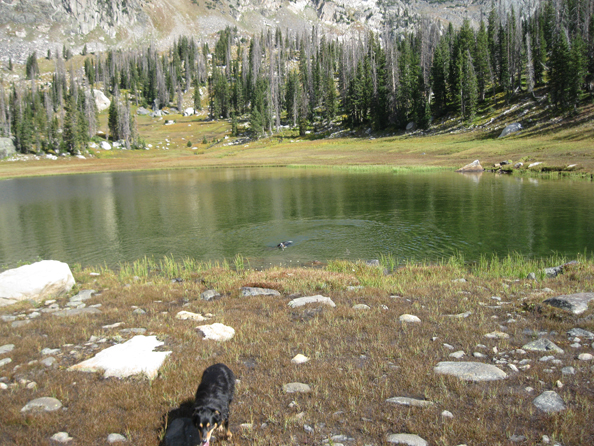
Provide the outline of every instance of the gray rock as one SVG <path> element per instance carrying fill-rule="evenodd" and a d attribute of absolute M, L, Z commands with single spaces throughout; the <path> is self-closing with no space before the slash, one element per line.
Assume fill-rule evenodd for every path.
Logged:
<path fill-rule="evenodd" d="M 386 402 L 406 406 L 419 407 L 423 408 L 433 406 L 434 404 L 433 402 L 425 400 L 421 400 L 407 397 L 393 397 L 386 400 Z"/>
<path fill-rule="evenodd" d="M 146 328 L 129 328 L 125 329 L 121 329 L 120 332 L 120 333 L 125 334 L 133 334 L 144 335 L 142 334 L 146 333 Z"/>
<path fill-rule="evenodd" d="M 52 367 L 57 361 L 55 357 L 51 356 L 44 358 L 41 360 L 40 361 L 41 364 L 47 367 Z"/>
<path fill-rule="evenodd" d="M 136 315 L 143 315 L 147 314 L 146 310 L 140 308 L 136 308 L 132 313 Z"/>
<path fill-rule="evenodd" d="M 532 272 L 528 274 L 527 277 L 528 280 L 536 280 L 536 276 L 534 272 Z"/>
<path fill-rule="evenodd" d="M 580 328 L 574 328 L 568 331 L 568 335 L 574 337 L 584 337 L 590 339 L 594 339 L 594 333 L 591 332 Z"/>
<path fill-rule="evenodd" d="M 0 354 L 4 354 L 10 352 L 14 349 L 14 344 L 6 344 L 2 346 L 0 346 Z"/>
<path fill-rule="evenodd" d="M 428 446 L 428 442 L 415 434 L 401 433 L 399 434 L 394 434 L 388 435 L 387 440 L 388 443 L 398 444 L 402 444 L 410 446 Z"/>
<path fill-rule="evenodd" d="M 151 112 L 145 108 L 143 107 L 139 107 L 137 110 L 137 114 L 140 115 L 149 115 Z"/>
<path fill-rule="evenodd" d="M 214 324 L 198 326 L 197 329 L 202 333 L 205 340 L 226 341 L 230 339 L 235 335 L 235 331 L 232 327 L 219 323 L 214 323 Z"/>
<path fill-rule="evenodd" d="M 171 422 L 167 429 L 164 441 L 166 446 L 194 446 L 199 444 L 199 433 L 195 426 L 194 426 L 191 418 L 177 418 Z"/>
<path fill-rule="evenodd" d="M 126 442 L 127 441 L 126 437 L 120 434 L 116 433 L 112 433 L 108 435 L 107 439 L 108 443 Z"/>
<path fill-rule="evenodd" d="M 328 297 L 323 296 L 319 295 L 315 295 L 317 296 L 302 297 L 291 300 L 288 304 L 290 307 L 295 308 L 303 306 L 307 304 L 314 303 L 318 303 L 334 307 L 336 306 L 334 302 Z"/>
<path fill-rule="evenodd" d="M 0 138 L 0 159 L 8 157 L 13 155 L 16 153 L 16 149 L 13 141 L 12 138 L 6 138 L 2 137 L 4 138 Z"/>
<path fill-rule="evenodd" d="M 62 407 L 62 403 L 58 399 L 51 397 L 41 397 L 28 402 L 21 410 L 21 412 L 35 411 L 37 410 L 51 412 L 59 409 Z"/>
<path fill-rule="evenodd" d="M 380 263 L 379 260 L 375 259 L 371 259 L 373 260 L 368 260 L 365 262 L 366 266 L 376 267 L 380 267 Z"/>
<path fill-rule="evenodd" d="M 263 288 L 253 287 L 241 287 L 241 294 L 243 297 L 256 296 L 264 295 L 265 296 L 280 296 L 280 294 L 277 290 Z"/>
<path fill-rule="evenodd" d="M 368 310 L 371 308 L 368 305 L 364 304 L 357 304 L 352 307 L 355 310 Z"/>
<path fill-rule="evenodd" d="M 108 109 L 111 104 L 111 102 L 109 98 L 103 93 L 103 91 L 94 88 L 93 93 L 98 111 L 101 112 Z"/>
<path fill-rule="evenodd" d="M 210 301 L 216 299 L 214 298 L 220 297 L 220 293 L 219 293 L 215 290 L 207 290 L 202 293 L 201 294 L 201 299 L 206 301 Z"/>
<path fill-rule="evenodd" d="M 8 364 L 12 362 L 12 359 L 10 358 L 2 358 L 4 359 L 0 360 L 0 367 L 4 367 L 3 366 Z"/>
<path fill-rule="evenodd" d="M 504 371 L 493 365 L 475 362 L 446 362 L 440 362 L 434 369 L 435 373 L 452 375 L 468 381 L 488 381 L 504 379 L 508 376 Z"/>
<path fill-rule="evenodd" d="M 545 268 L 544 271 L 547 278 L 553 278 L 562 273 L 563 272 L 563 268 L 560 266 L 556 266 L 558 267 L 553 267 Z"/>
<path fill-rule="evenodd" d="M 545 352 L 549 352 L 564 353 L 564 350 L 559 347 L 553 342 L 546 338 L 541 338 L 539 339 L 524 345 L 521 349 L 532 351 Z"/>
<path fill-rule="evenodd" d="M 53 349 L 49 348 L 45 348 L 41 350 L 41 354 L 44 355 L 51 355 L 55 354 L 60 353 L 61 350 L 59 348 Z"/>
<path fill-rule="evenodd" d="M 519 123 L 513 123 L 506 126 L 499 136 L 499 138 L 502 138 L 509 135 L 510 134 L 520 131 L 522 129 L 522 125 Z"/>
<path fill-rule="evenodd" d="M 51 313 L 55 316 L 62 317 L 71 317 L 84 315 L 88 315 L 101 314 L 101 310 L 93 307 L 86 307 L 82 308 L 78 308 L 58 311 Z"/>
<path fill-rule="evenodd" d="M 575 314 L 578 315 L 584 312 L 588 309 L 588 303 L 594 299 L 594 293 L 589 293 L 579 293 L 568 295 L 563 295 L 551 298 L 545 300 L 544 303 L 559 308 L 570 311 Z"/>
<path fill-rule="evenodd" d="M 522 435 L 518 435 L 514 434 L 509 438 L 511 442 L 516 443 L 518 443 L 526 441 L 527 439 L 526 437 Z"/>
<path fill-rule="evenodd" d="M 409 323 L 420 323 L 421 321 L 422 320 L 415 315 L 408 314 L 404 314 L 398 317 L 400 322 Z"/>
<path fill-rule="evenodd" d="M 27 325 L 32 322 L 30 321 L 32 320 L 18 320 L 11 323 L 11 325 L 12 328 L 19 328 Z"/>
<path fill-rule="evenodd" d="M 283 387 L 283 391 L 286 393 L 307 393 L 311 392 L 311 389 L 309 385 L 302 383 L 297 382 L 293 382 L 293 383 L 284 384 Z"/>
<path fill-rule="evenodd" d="M 82 302 L 87 300 L 91 298 L 92 294 L 96 293 L 96 290 L 81 290 L 79 293 L 72 297 L 69 301 L 74 303 L 75 302 Z"/>
<path fill-rule="evenodd" d="M 545 412 L 550 413 L 562 411 L 566 408 L 563 400 L 556 392 L 552 391 L 546 391 L 533 400 L 533 404 L 539 409 Z"/>

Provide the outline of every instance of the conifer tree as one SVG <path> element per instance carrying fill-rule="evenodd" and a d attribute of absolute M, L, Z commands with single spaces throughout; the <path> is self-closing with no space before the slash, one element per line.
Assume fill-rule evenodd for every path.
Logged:
<path fill-rule="evenodd" d="M 112 141 L 116 141 L 120 139 L 119 132 L 119 125 L 118 106 L 117 101 L 118 103 L 118 97 L 113 96 L 108 111 L 108 127 L 110 136 Z"/>

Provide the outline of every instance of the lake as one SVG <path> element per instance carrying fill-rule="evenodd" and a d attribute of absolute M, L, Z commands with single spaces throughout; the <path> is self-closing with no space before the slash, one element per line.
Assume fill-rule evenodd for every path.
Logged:
<path fill-rule="evenodd" d="M 206 260 L 231 260 L 239 253 L 253 266 L 298 265 L 333 259 L 375 259 L 383 255 L 392 255 L 400 261 L 433 261 L 459 253 L 468 261 L 476 260 L 483 254 L 517 252 L 531 258 L 545 257 L 555 253 L 571 258 L 594 249 L 594 186 L 591 182 L 510 177 L 491 174 L 463 175 L 450 172 L 426 173 L 407 173 L 338 169 L 247 168 L 241 169 L 185 170 L 92 174 L 0 180 L 0 265 L 5 268 L 40 259 L 53 259 L 90 266 L 103 265 L 114 266 L 146 256 L 158 259 L 168 255 Z M 284 240 L 293 240 L 293 245 L 282 251 L 274 247 Z"/>

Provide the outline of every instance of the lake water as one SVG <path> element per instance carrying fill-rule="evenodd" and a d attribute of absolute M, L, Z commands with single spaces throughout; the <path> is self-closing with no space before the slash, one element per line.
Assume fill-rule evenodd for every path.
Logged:
<path fill-rule="evenodd" d="M 183 258 L 187 256 L 203 260 L 232 260 L 238 253 L 247 258 L 252 266 L 304 264 L 314 260 L 345 259 L 373 259 L 385 254 L 414 261 L 435 260 L 461 252 L 468 261 L 476 260 L 482 254 L 518 252 L 528 257 L 543 257 L 556 253 L 569 257 L 594 251 L 594 184 L 584 181 L 552 180 L 498 176 L 486 173 L 477 177 L 448 172 L 422 173 L 362 172 L 332 169 L 245 168 L 241 169 L 184 170 L 150 172 L 93 174 L 4 180 L 0 182 L 0 266 L 6 268 L 24 260 L 53 259 L 90 266 L 106 264 L 112 266 L 146 256 Z M 293 245 L 283 251 L 274 247 L 283 240 L 293 240 Z"/>

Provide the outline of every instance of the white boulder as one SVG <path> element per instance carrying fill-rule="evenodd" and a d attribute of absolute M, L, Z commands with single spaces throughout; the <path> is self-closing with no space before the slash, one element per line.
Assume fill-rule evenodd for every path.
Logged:
<path fill-rule="evenodd" d="M 104 371 L 104 378 L 112 377 L 123 378 L 143 373 L 150 379 L 155 378 L 159 369 L 171 351 L 163 352 L 153 352 L 154 349 L 165 343 L 157 340 L 156 336 L 146 336 L 138 335 L 124 343 L 110 347 L 102 351 L 90 359 L 74 365 L 67 370 L 72 371 L 78 371 L 91 372 Z"/>
<path fill-rule="evenodd" d="M 0 274 L 0 306 L 11 304 L 23 300 L 31 300 L 40 302 L 52 296 L 64 294 L 70 291 L 75 283 L 74 278 L 68 265 L 65 263 L 53 260 L 46 260 L 29 265 L 25 265 L 15 269 L 8 270 Z"/>
<path fill-rule="evenodd" d="M 104 150 L 111 150 L 112 148 L 111 144 L 109 142 L 105 141 L 101 141 L 100 146 L 101 149 Z"/>
<path fill-rule="evenodd" d="M 109 108 L 111 104 L 111 103 L 110 99 L 106 97 L 104 93 L 100 90 L 94 89 L 93 91 L 98 111 L 101 112 Z"/>
<path fill-rule="evenodd" d="M 213 323 L 215 324 L 199 326 L 197 328 L 203 335 L 205 340 L 226 341 L 230 339 L 234 336 L 235 332 L 233 328 L 220 323 Z"/>
<path fill-rule="evenodd" d="M 187 116 L 191 116 L 194 115 L 195 111 L 194 108 L 193 108 L 190 107 L 185 109 L 183 115 L 187 117 Z"/>

